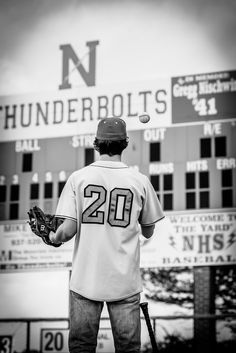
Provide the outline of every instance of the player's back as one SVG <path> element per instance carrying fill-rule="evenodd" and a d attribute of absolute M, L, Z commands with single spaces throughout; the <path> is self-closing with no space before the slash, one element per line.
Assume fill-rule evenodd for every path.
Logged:
<path fill-rule="evenodd" d="M 143 201 L 145 197 L 145 182 L 147 178 L 142 174 L 133 170 L 121 162 L 98 161 L 79 171 L 77 179 L 77 197 L 79 209 L 80 221 L 81 225 L 86 224 L 98 224 L 113 227 L 110 231 L 114 231 L 117 226 L 119 229 L 120 233 L 122 229 L 130 227 L 135 234 L 137 230 L 138 219 L 143 205 Z M 82 192 L 83 197 L 79 196 Z"/>
<path fill-rule="evenodd" d="M 91 299 L 98 300 L 116 300 L 124 298 L 141 291 L 141 286 L 139 269 L 140 251 L 139 237 L 141 233 L 139 223 L 147 225 L 152 224 L 161 217 L 156 213 L 158 200 L 147 176 L 133 170 L 122 162 L 104 161 L 98 161 L 72 174 L 64 193 L 70 193 L 74 201 L 75 210 L 70 210 L 70 216 L 77 219 L 77 235 L 75 241 L 72 276 L 71 281 L 71 289 Z M 63 202 L 63 194 L 60 201 Z"/>

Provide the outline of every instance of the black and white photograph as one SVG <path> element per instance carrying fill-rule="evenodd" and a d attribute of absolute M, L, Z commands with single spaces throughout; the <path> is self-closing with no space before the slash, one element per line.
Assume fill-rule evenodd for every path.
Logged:
<path fill-rule="evenodd" d="M 0 353 L 233 353 L 236 349 L 236 0 L 0 0 Z"/>

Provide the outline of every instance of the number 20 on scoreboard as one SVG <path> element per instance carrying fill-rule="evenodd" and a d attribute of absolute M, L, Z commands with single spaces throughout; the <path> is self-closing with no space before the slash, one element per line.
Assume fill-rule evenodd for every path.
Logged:
<path fill-rule="evenodd" d="M 60 352 L 64 353 L 69 352 L 68 345 L 68 329 L 62 329 L 57 328 L 53 329 L 41 329 L 41 347 L 40 349 L 41 353 L 56 353 Z"/>

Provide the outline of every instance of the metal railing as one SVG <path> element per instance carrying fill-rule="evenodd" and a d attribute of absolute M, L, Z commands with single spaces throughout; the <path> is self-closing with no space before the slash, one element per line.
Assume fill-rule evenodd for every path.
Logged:
<path fill-rule="evenodd" d="M 193 315 L 180 315 L 158 316 L 151 316 L 150 318 L 153 328 L 153 329 L 158 341 L 158 321 L 163 320 L 171 321 L 172 320 L 182 320 L 180 319 L 187 320 L 213 320 L 216 322 L 217 320 L 236 319 L 236 314 L 197 314 Z M 69 330 L 69 317 L 64 318 L 14 318 L 4 318 L 0 319 L 0 324 L 9 323 L 22 323 L 26 324 L 26 348 L 25 352 L 30 352 L 31 350 L 30 344 L 31 334 L 31 325 L 35 323 L 51 322 L 63 322 L 67 324 L 64 329 Z M 109 321 L 109 318 L 102 317 L 101 320 Z M 141 316 L 141 319 L 144 320 L 144 316 Z"/>

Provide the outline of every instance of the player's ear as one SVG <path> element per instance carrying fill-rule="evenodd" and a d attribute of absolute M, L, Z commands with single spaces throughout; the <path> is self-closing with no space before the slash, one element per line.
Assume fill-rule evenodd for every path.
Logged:
<path fill-rule="evenodd" d="M 97 140 L 95 137 L 93 144 L 94 149 L 98 152 L 99 152 L 99 146 L 97 144 Z"/>

